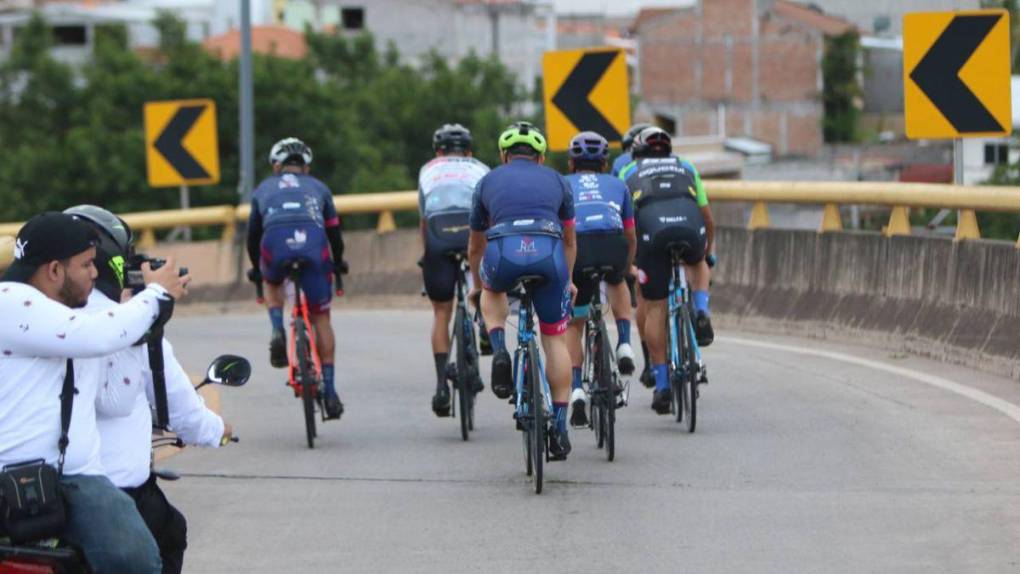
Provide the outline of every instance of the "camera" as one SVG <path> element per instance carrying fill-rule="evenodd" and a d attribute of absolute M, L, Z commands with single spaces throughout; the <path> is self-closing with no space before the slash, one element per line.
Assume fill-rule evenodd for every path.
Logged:
<path fill-rule="evenodd" d="M 140 253 L 136 253 L 128 259 L 125 269 L 125 287 L 130 289 L 136 294 L 145 289 L 145 283 L 141 267 L 145 263 L 149 263 L 152 270 L 156 270 L 166 264 L 166 260 L 161 258 L 154 258 Z M 182 266 L 179 270 L 179 275 L 183 276 L 188 274 L 188 269 Z"/>

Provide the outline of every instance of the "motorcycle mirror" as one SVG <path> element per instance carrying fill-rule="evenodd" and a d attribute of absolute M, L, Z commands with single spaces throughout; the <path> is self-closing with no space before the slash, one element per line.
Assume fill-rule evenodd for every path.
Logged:
<path fill-rule="evenodd" d="M 251 366 L 249 361 L 243 357 L 232 355 L 222 355 L 213 361 L 207 371 L 206 379 L 205 383 L 214 383 L 229 386 L 236 387 L 244 385 L 249 379 L 251 374 Z"/>

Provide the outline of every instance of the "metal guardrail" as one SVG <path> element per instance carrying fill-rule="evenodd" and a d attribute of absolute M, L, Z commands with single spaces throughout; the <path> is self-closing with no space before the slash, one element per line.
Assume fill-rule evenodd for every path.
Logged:
<path fill-rule="evenodd" d="M 769 227 L 768 203 L 823 205 L 823 217 L 818 231 L 822 233 L 843 230 L 839 207 L 843 205 L 875 205 L 891 207 L 890 219 L 882 232 L 887 236 L 910 235 L 909 208 L 940 208 L 960 210 L 955 237 L 960 240 L 981 238 L 975 211 L 1011 212 L 1020 213 L 1020 187 L 964 186 L 875 182 L 761 182 L 714 180 L 705 183 L 712 202 L 745 202 L 753 204 L 747 228 L 757 229 Z M 184 210 L 157 211 L 125 214 L 124 218 L 140 236 L 139 245 L 149 247 L 155 243 L 155 231 L 184 226 L 222 226 L 222 240 L 232 240 L 238 222 L 248 218 L 251 207 L 222 205 Z M 396 229 L 393 212 L 418 210 L 418 198 L 415 190 L 383 193 L 339 195 L 333 200 L 340 214 L 379 213 L 377 232 L 385 233 Z M 0 235 L 16 235 L 21 223 L 0 224 Z M 1020 249 L 1020 236 L 1016 245 Z"/>

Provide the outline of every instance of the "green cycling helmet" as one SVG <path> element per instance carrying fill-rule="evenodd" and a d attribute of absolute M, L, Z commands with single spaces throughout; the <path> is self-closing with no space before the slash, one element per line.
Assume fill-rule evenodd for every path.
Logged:
<path fill-rule="evenodd" d="M 518 145 L 527 145 L 541 155 L 545 153 L 547 149 L 547 143 L 545 138 L 537 128 L 528 122 L 517 122 L 506 129 L 500 136 L 498 141 L 500 151 L 504 152 Z"/>

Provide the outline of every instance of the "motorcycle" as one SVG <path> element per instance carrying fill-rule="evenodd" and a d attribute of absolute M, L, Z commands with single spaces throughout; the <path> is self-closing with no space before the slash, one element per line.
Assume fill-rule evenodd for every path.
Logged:
<path fill-rule="evenodd" d="M 42 540 L 32 544 L 14 545 L 0 534 L 0 574 L 87 574 L 91 572 L 80 550 L 55 539 Z M 202 382 L 196 386 L 196 390 L 211 384 L 233 387 L 243 386 L 249 380 L 251 373 L 251 365 L 247 359 L 233 355 L 221 355 L 211 363 Z M 185 446 L 178 437 L 155 435 L 152 440 L 153 449 L 170 446 L 181 448 Z M 167 480 L 178 480 L 180 475 L 170 470 L 153 468 L 152 472 L 159 478 Z M 237 436 L 233 436 L 231 442 L 238 442 Z"/>

